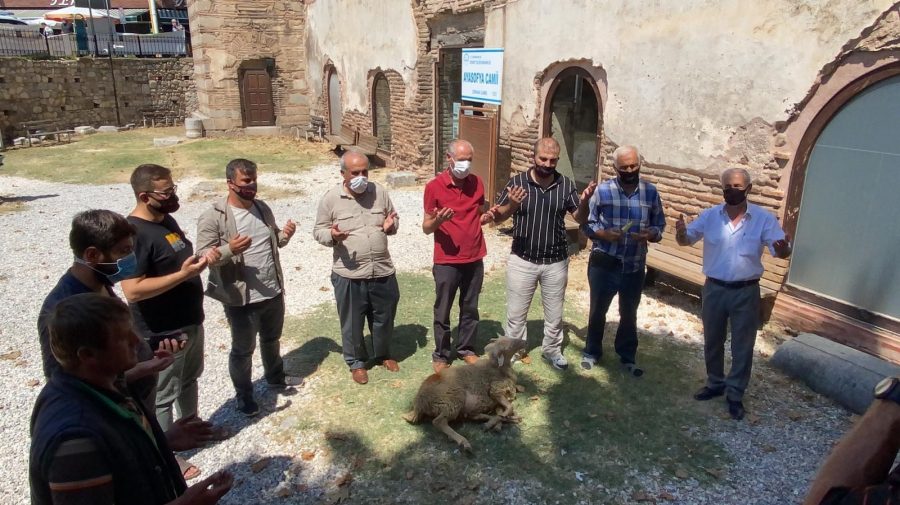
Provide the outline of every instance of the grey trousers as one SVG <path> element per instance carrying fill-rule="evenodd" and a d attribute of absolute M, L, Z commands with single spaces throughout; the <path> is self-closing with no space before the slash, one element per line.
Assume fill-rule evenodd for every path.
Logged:
<path fill-rule="evenodd" d="M 514 254 L 510 254 L 507 267 L 507 325 L 504 332 L 507 337 L 527 340 L 526 325 L 528 312 L 538 284 L 541 286 L 541 296 L 544 318 L 544 337 L 542 343 L 542 352 L 551 357 L 561 354 L 563 339 L 562 327 L 563 311 L 568 275 L 568 259 L 550 264 L 538 264 L 527 261 Z"/>
<path fill-rule="evenodd" d="M 395 275 L 372 279 L 350 279 L 332 273 L 331 277 L 341 326 L 343 358 L 351 370 L 365 367 L 368 356 L 364 339 L 364 326 L 367 321 L 372 337 L 375 356 L 371 357 L 376 361 L 390 358 L 390 344 L 398 302 L 400 297 L 399 288 Z"/>
<path fill-rule="evenodd" d="M 159 373 L 157 385 L 156 406 L 156 415 L 157 419 L 164 432 L 174 423 L 173 408 L 178 407 L 178 419 L 198 413 L 198 386 L 197 381 L 204 368 L 204 330 L 202 325 L 194 325 L 182 329 L 187 335 L 187 340 L 183 349 L 175 354 L 174 363 Z"/>
<path fill-rule="evenodd" d="M 704 353 L 707 375 L 707 387 L 719 391 L 724 389 L 729 400 L 738 401 L 742 399 L 750 379 L 755 341 L 759 324 L 760 291 L 758 283 L 738 288 L 724 287 L 707 280 L 702 289 L 702 308 L 701 313 L 704 331 Z M 731 331 L 731 347 L 732 359 L 731 370 L 726 378 L 724 374 L 724 350 L 729 322 Z"/>

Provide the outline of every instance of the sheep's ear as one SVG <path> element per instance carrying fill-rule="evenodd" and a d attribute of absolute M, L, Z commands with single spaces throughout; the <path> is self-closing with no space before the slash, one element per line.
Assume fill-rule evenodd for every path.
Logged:
<path fill-rule="evenodd" d="M 505 361 L 505 356 L 502 354 L 498 354 L 497 359 L 498 367 L 502 367 Z"/>

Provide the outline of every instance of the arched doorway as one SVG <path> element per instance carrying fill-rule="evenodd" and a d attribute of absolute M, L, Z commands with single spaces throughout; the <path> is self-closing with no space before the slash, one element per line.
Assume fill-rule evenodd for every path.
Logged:
<path fill-rule="evenodd" d="M 372 102 L 373 110 L 373 132 L 378 140 L 378 148 L 388 152 L 391 152 L 391 134 L 390 89 L 388 81 L 383 73 L 376 74 L 373 84 L 373 98 Z"/>
<path fill-rule="evenodd" d="M 560 72 L 549 89 L 545 104 L 543 117 L 544 121 L 543 128 L 544 136 L 551 136 L 559 142 L 561 149 L 558 171 L 574 180 L 579 190 L 583 189 L 592 180 L 596 179 L 602 125 L 599 89 L 594 79 L 585 69 L 578 67 L 569 67 Z"/>
<path fill-rule="evenodd" d="M 897 266 L 897 252 L 900 248 L 900 207 L 895 190 L 900 186 L 900 91 L 900 69 L 894 68 L 877 76 L 864 76 L 837 95 L 814 122 L 802 143 L 792 177 L 788 208 L 800 207 L 795 218 L 787 225 L 795 229 L 795 244 L 786 286 L 791 294 L 826 308 L 892 331 L 900 330 L 900 270 Z"/>
<path fill-rule="evenodd" d="M 326 73 L 328 107 L 329 115 L 329 125 L 331 134 L 339 134 L 341 129 L 342 119 L 340 80 L 334 67 L 329 67 Z"/>

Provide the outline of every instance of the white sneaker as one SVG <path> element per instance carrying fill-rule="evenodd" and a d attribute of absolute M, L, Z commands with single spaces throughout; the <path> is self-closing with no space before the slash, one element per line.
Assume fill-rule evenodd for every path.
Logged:
<path fill-rule="evenodd" d="M 590 370 L 596 365 L 598 360 L 594 357 L 589 355 L 583 355 L 581 361 L 580 365 L 582 369 L 586 370 Z"/>
<path fill-rule="evenodd" d="M 556 355 L 552 357 L 542 353 L 543 359 L 547 361 L 553 368 L 560 370 L 566 370 L 568 367 L 568 362 L 565 357 L 561 354 Z"/>

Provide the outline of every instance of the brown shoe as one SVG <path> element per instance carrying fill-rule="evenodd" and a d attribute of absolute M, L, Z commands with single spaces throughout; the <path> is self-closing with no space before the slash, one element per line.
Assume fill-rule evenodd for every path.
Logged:
<path fill-rule="evenodd" d="M 392 372 L 398 372 L 400 369 L 399 365 L 395 360 L 391 359 L 387 359 L 383 360 L 382 365 L 388 370 Z"/>
<path fill-rule="evenodd" d="M 466 364 L 474 364 L 478 362 L 479 361 L 479 357 L 473 354 L 469 354 L 471 355 L 464 355 L 462 359 L 464 360 Z"/>
<path fill-rule="evenodd" d="M 361 385 L 368 383 L 368 377 L 366 369 L 361 368 L 351 370 L 352 377 L 355 382 Z"/>
<path fill-rule="evenodd" d="M 517 360 L 526 365 L 531 365 L 532 361 L 530 357 L 527 353 L 521 353 L 520 351 L 520 353 L 516 355 L 513 359 L 513 361 Z"/>
<path fill-rule="evenodd" d="M 432 365 L 435 373 L 439 373 L 450 366 L 448 363 L 440 361 L 433 361 Z"/>

